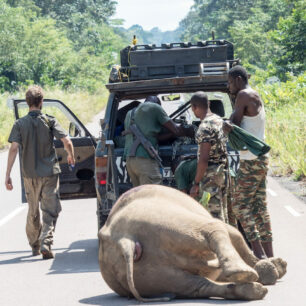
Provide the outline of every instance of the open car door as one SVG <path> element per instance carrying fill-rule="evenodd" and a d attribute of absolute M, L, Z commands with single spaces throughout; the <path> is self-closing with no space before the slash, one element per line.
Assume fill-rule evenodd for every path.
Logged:
<path fill-rule="evenodd" d="M 96 193 L 94 177 L 95 169 L 95 152 L 96 142 L 95 140 L 86 128 L 66 105 L 62 102 L 58 100 L 44 99 L 42 112 L 49 115 L 56 117 L 62 127 L 67 131 L 74 146 L 75 158 L 76 163 L 74 169 L 68 166 L 67 159 L 67 154 L 64 148 L 62 141 L 54 139 L 54 143 L 61 170 L 60 177 L 60 195 L 61 199 L 70 199 L 91 198 L 96 197 Z M 24 99 L 14 99 L 13 102 L 15 116 L 17 120 L 28 113 L 28 105 Z M 27 202 L 25 196 L 23 181 L 21 174 L 22 194 L 22 201 L 23 203 Z M 19 155 L 21 167 L 21 149 L 20 147 Z"/>

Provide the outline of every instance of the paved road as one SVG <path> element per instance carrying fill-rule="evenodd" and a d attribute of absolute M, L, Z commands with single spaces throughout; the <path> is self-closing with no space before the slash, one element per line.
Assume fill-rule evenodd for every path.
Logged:
<path fill-rule="evenodd" d="M 25 205 L 20 204 L 20 188 L 18 163 L 14 165 L 13 174 L 15 192 L 6 192 L 3 182 L 7 153 L 0 153 L 0 160 L 0 301 L 0 305 L 9 306 L 21 305 L 28 306 L 81 305 L 139 305 L 137 301 L 119 297 L 110 290 L 103 280 L 99 271 L 97 255 L 98 251 L 96 211 L 96 204 L 95 200 L 62 201 L 63 210 L 58 221 L 54 246 L 55 256 L 54 260 L 43 261 L 40 257 L 32 257 L 24 231 L 26 215 Z M 275 240 L 275 253 L 288 261 L 288 274 L 274 286 L 269 286 L 269 292 L 264 300 L 251 302 L 214 300 L 176 300 L 166 304 L 174 304 L 189 305 L 196 304 L 219 305 L 273 305 L 304 306 L 306 299 L 305 263 L 306 245 L 306 205 L 277 183 L 273 178 L 269 177 L 268 190 L 268 198 Z M 163 305 L 157 303 L 153 305 Z"/>

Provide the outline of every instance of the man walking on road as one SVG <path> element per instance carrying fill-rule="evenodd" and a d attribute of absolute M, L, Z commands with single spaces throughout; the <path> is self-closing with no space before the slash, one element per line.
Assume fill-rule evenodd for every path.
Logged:
<path fill-rule="evenodd" d="M 273 257 L 272 238 L 272 233 L 270 220 L 270 216 L 267 209 L 266 194 L 266 179 L 268 168 L 268 156 L 256 156 L 247 150 L 240 151 L 240 166 L 237 175 L 237 183 L 234 197 L 233 210 L 236 217 L 240 222 L 251 245 L 255 255 L 259 258 L 269 257 Z M 264 106 L 257 92 L 250 87 L 248 83 L 248 76 L 246 70 L 240 66 L 235 66 L 229 72 L 228 86 L 230 93 L 236 96 L 234 110 L 231 116 L 231 121 L 255 136 L 261 140 L 264 140 L 265 126 L 265 115 Z"/>
<path fill-rule="evenodd" d="M 68 164 L 75 165 L 73 144 L 65 132 L 54 117 L 42 113 L 41 110 L 43 103 L 43 90 L 38 86 L 31 86 L 26 93 L 26 100 L 29 107 L 29 113 L 15 122 L 8 140 L 11 144 L 8 157 L 7 169 L 5 181 L 7 190 L 12 190 L 13 186 L 10 174 L 20 145 L 22 152 L 21 158 L 22 172 L 27 201 L 29 206 L 26 225 L 26 234 L 34 256 L 39 255 L 41 252 L 44 259 L 54 258 L 51 248 L 53 242 L 53 236 L 58 215 L 61 210 L 61 206 L 59 198 L 59 176 L 60 170 L 53 142 L 54 137 L 62 141 L 65 149 L 68 154 L 67 158 Z M 40 218 L 39 202 L 41 202 L 42 218 L 42 225 Z"/>

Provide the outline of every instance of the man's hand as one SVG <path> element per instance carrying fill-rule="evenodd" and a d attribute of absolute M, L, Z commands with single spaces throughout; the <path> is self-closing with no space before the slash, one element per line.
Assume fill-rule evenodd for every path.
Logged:
<path fill-rule="evenodd" d="M 69 165 L 75 165 L 74 150 L 73 144 L 68 136 L 61 138 L 60 140 L 63 142 L 64 148 L 68 155 L 67 156 L 67 161 Z"/>
<path fill-rule="evenodd" d="M 227 135 L 232 131 L 234 127 L 233 126 L 230 122 L 231 121 L 224 121 L 223 124 L 223 130 L 225 134 L 226 135 Z"/>
<path fill-rule="evenodd" d="M 13 186 L 12 181 L 10 176 L 11 172 L 11 170 L 15 161 L 16 156 L 18 152 L 19 143 L 13 141 L 10 147 L 8 155 L 7 168 L 5 180 L 5 183 L 7 190 L 12 190 L 13 188 Z"/>
<path fill-rule="evenodd" d="M 75 160 L 73 156 L 69 155 L 67 157 L 67 161 L 69 165 L 75 165 Z"/>
<path fill-rule="evenodd" d="M 190 196 L 194 198 L 198 198 L 199 194 L 199 185 L 193 185 L 190 191 Z"/>
<path fill-rule="evenodd" d="M 13 186 L 12 181 L 10 176 L 6 176 L 5 181 L 6 189 L 9 190 L 13 190 Z"/>

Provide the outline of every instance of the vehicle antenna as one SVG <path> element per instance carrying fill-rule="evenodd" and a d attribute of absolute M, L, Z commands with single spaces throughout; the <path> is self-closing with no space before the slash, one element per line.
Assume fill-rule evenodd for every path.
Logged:
<path fill-rule="evenodd" d="M 212 31 L 212 40 L 215 40 L 215 33 L 216 32 Z"/>

